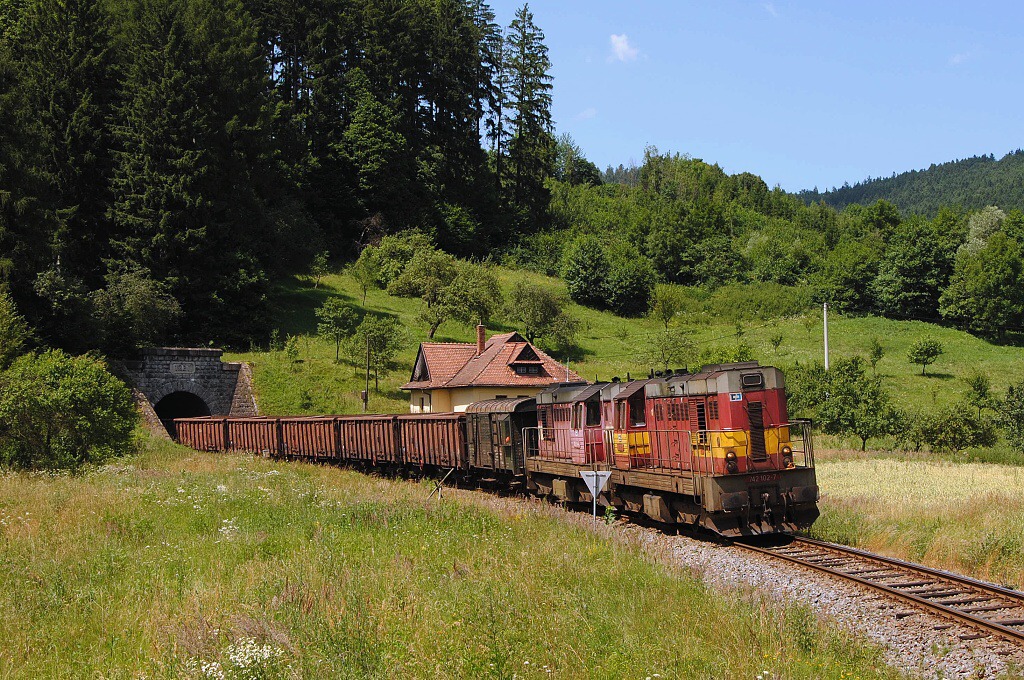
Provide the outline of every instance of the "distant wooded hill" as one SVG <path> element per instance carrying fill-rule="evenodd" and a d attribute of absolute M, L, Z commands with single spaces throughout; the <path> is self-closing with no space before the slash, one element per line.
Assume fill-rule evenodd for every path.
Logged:
<path fill-rule="evenodd" d="M 870 205 L 880 198 L 894 203 L 904 215 L 915 214 L 934 216 L 942 206 L 958 206 L 967 211 L 974 211 L 989 205 L 995 205 L 1005 210 L 1024 209 L 1024 151 L 1017 149 L 998 160 L 992 155 L 982 155 L 940 164 L 932 164 L 927 170 L 915 170 L 884 178 L 869 178 L 852 186 L 848 185 L 823 192 L 807 189 L 798 195 L 809 203 L 822 200 L 839 210 L 850 204 Z"/>

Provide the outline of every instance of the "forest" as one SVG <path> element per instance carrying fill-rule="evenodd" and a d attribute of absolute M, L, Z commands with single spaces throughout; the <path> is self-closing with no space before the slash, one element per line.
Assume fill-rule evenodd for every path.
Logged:
<path fill-rule="evenodd" d="M 554 160 L 548 59 L 542 33 L 525 5 L 508 27 L 497 26 L 489 6 L 478 0 L 324 0 L 300 4 L 270 0 L 21 0 L 0 6 L 0 279 L 41 340 L 75 351 L 97 348 L 116 354 L 158 339 L 234 345 L 267 336 L 267 293 L 274 278 L 305 269 L 316 253 L 327 251 L 340 262 L 383 235 L 415 227 L 431 234 L 438 245 L 461 256 L 484 256 L 512 234 L 534 230 L 547 220 L 547 178 Z"/>
<path fill-rule="evenodd" d="M 810 203 L 822 200 L 840 210 L 851 203 L 867 204 L 882 199 L 892 202 L 905 214 L 921 214 L 933 217 L 945 205 L 956 205 L 965 210 L 978 210 L 989 205 L 997 205 L 1005 209 L 1024 209 L 1024 151 L 1017 149 L 998 159 L 990 154 L 930 165 L 927 169 L 893 173 L 890 177 L 868 178 L 863 181 L 822 192 L 817 189 L 799 192 L 802 199 Z"/>

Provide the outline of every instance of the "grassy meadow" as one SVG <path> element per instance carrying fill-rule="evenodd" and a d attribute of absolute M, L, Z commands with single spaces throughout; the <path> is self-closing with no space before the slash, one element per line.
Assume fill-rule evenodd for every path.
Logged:
<path fill-rule="evenodd" d="M 753 678 L 766 671 L 783 678 L 873 678 L 897 676 L 883 666 L 876 651 L 819 622 L 805 609 L 764 602 L 753 592 L 722 596 L 612 529 L 546 505 L 505 500 L 469 491 L 446 492 L 444 500 L 428 499 L 428 484 L 375 478 L 335 468 L 188 451 L 172 444 L 147 440 L 142 454 L 76 475 L 10 474 L 0 475 L 0 536 L 3 542 L 0 585 L 0 676 L 7 678 L 69 677 L 250 678 L 333 677 L 358 678 L 566 677 L 571 678 Z"/>
<path fill-rule="evenodd" d="M 399 386 L 408 380 L 418 343 L 426 339 L 426 325 L 416 319 L 422 308 L 421 300 L 393 297 L 380 290 L 369 290 L 364 307 L 358 284 L 344 273 L 326 276 L 316 290 L 310 282 L 294 279 L 280 284 L 273 301 L 281 337 L 299 335 L 300 363 L 292 363 L 283 352 L 254 351 L 228 354 L 228 358 L 253 363 L 259 404 L 264 413 L 278 415 L 355 412 L 361 409 L 359 394 L 364 384 L 364 372 L 358 359 L 334 364 L 335 345 L 316 336 L 315 309 L 329 296 L 339 296 L 371 313 L 396 317 L 408 330 L 406 348 L 398 358 L 398 369 L 382 379 L 380 393 L 371 393 L 371 412 L 406 411 L 409 402 Z M 830 343 L 832 356 L 866 355 L 872 339 L 878 337 L 886 351 L 876 370 L 902 406 L 918 411 L 955 402 L 967 391 L 962 379 L 975 368 L 987 374 L 998 392 L 1024 377 L 1024 348 L 998 345 L 956 330 L 922 322 L 830 315 Z M 735 345 L 742 339 L 762 362 L 783 365 L 822 358 L 820 311 L 812 311 L 803 316 L 766 321 L 753 319 L 740 322 L 701 312 L 682 316 L 675 328 L 699 346 Z M 662 326 L 646 318 L 628 319 L 572 304 L 568 308 L 583 323 L 579 350 L 573 357 L 555 356 L 560 360 L 570 359 L 571 366 L 587 379 L 646 375 L 650 366 L 638 357 L 638 351 Z M 942 341 L 946 351 L 923 377 L 920 367 L 905 360 L 910 344 L 924 336 Z M 495 271 L 506 290 L 519 278 L 564 292 L 564 283 L 556 278 L 498 267 Z M 441 326 L 434 341 L 473 342 L 475 330 L 462 324 L 450 322 Z M 489 333 L 515 330 L 498 319 L 489 325 Z M 777 352 L 770 339 L 778 333 L 784 338 Z M 728 300 L 717 306 L 728 309 Z"/>

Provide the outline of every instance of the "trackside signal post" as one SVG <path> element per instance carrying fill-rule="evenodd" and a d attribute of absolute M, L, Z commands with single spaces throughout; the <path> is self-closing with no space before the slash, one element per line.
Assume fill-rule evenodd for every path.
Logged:
<path fill-rule="evenodd" d="M 611 475 L 611 471 L 581 471 L 580 474 L 591 493 L 593 501 L 593 515 L 596 521 L 597 517 L 596 504 L 597 497 L 603 490 L 607 481 Z"/>

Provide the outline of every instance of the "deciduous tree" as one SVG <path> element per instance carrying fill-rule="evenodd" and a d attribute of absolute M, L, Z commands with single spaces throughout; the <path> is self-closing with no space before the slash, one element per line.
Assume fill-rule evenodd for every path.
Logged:
<path fill-rule="evenodd" d="M 914 342 L 907 354 L 908 361 L 914 364 L 920 364 L 922 367 L 922 375 L 926 375 L 926 366 L 935 362 L 938 357 L 944 353 L 944 349 L 941 343 L 933 339 L 925 338 Z"/>
<path fill-rule="evenodd" d="M 332 340 L 336 346 L 336 362 L 340 361 L 340 351 L 342 342 L 353 334 L 359 321 L 358 313 L 353 307 L 337 297 L 330 297 L 315 311 L 318 320 L 317 333 L 323 337 Z"/>

